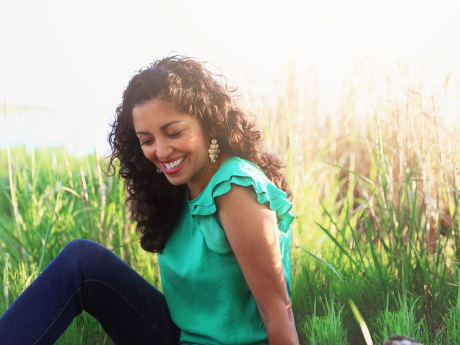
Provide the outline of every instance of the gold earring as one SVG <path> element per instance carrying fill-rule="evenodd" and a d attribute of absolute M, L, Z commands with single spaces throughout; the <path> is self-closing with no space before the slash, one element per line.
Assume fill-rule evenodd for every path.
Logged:
<path fill-rule="evenodd" d="M 217 141 L 214 137 L 211 142 L 209 151 L 209 155 L 211 162 L 211 163 L 215 163 L 218 156 L 220 152 L 219 148 L 218 150 L 219 144 L 218 146 Z"/>

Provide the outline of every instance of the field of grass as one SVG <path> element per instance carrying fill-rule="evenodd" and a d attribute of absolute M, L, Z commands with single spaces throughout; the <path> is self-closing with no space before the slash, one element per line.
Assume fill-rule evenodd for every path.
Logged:
<path fill-rule="evenodd" d="M 425 344 L 458 344 L 460 339 L 459 240 L 459 169 L 456 162 L 459 157 L 458 118 L 447 127 L 443 122 L 449 99 L 459 102 L 459 89 L 452 75 L 428 87 L 422 73 L 402 64 L 391 75 L 374 73 L 372 79 L 356 73 L 343 87 L 341 97 L 333 107 L 324 103 L 312 76 L 298 79 L 293 68 L 286 68 L 286 79 L 280 78 L 271 97 L 254 97 L 249 87 L 245 95 L 246 106 L 255 114 L 260 114 L 260 125 L 264 128 L 268 146 L 281 155 L 287 164 L 286 173 L 294 193 L 294 212 L 297 217 L 292 244 L 293 302 L 298 331 L 304 344 L 381 344 L 393 333 L 410 336 Z M 141 250 L 124 201 L 123 183 L 117 176 L 107 177 L 103 174 L 104 162 L 94 154 L 79 159 L 60 149 L 43 149 L 27 152 L 20 146 L 0 152 L 0 265 L 4 274 L 0 276 L 4 292 L 0 296 L 0 316 L 6 308 L 68 242 L 75 238 L 88 238 L 107 246 L 157 287 L 160 283 L 155 257 Z M 92 318 L 85 314 L 76 319 L 60 340 L 59 344 L 106 344 L 111 342 Z"/>

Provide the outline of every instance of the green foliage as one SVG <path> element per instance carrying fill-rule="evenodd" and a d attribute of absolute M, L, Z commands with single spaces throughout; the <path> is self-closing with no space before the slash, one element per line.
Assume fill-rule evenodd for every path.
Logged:
<path fill-rule="evenodd" d="M 427 337 L 427 329 L 424 318 L 417 316 L 415 312 L 415 306 L 418 300 L 416 300 L 409 305 L 406 295 L 402 300 L 400 298 L 401 304 L 397 310 L 393 311 L 385 310 L 376 314 L 373 323 L 375 328 L 374 339 L 377 344 L 382 343 L 393 334 L 400 334 L 409 336 L 423 342 L 429 342 L 429 337 Z"/>
<path fill-rule="evenodd" d="M 61 336 L 56 343 L 58 345 L 80 344 L 81 345 L 88 344 L 92 344 L 109 345 L 114 343 L 111 340 L 106 334 L 98 322 L 90 315 L 84 312 L 82 314 L 76 317 L 72 323 L 68 328 Z"/>
<path fill-rule="evenodd" d="M 345 306 L 341 311 L 342 325 L 347 331 L 347 342 L 354 344 L 365 344 L 363 333 L 346 301 L 352 300 L 362 316 L 375 344 L 380 344 L 393 333 L 406 334 L 426 344 L 452 343 L 457 325 L 454 305 L 458 299 L 458 272 L 453 268 L 458 260 L 459 223 L 458 206 L 460 195 L 456 175 L 444 166 L 433 166 L 444 162 L 439 154 L 441 142 L 434 144 L 435 151 L 422 157 L 404 146 L 393 136 L 407 128 L 393 127 L 388 114 L 384 125 L 376 114 L 366 128 L 365 140 L 350 136 L 322 141 L 326 147 L 320 147 L 308 167 L 298 167 L 303 174 L 315 177 L 303 186 L 304 190 L 296 190 L 295 195 L 306 195 L 309 201 L 297 203 L 295 212 L 299 215 L 294 237 L 299 249 L 295 261 L 296 275 L 293 290 L 294 308 L 298 329 L 310 329 L 306 323 L 310 315 L 328 316 L 330 311 L 314 304 L 315 299 L 337 300 L 339 305 Z M 424 126 L 426 133 L 440 129 Z M 355 158 L 357 152 L 361 152 L 360 163 Z M 421 140 L 424 146 L 424 138 L 414 137 L 414 141 Z M 428 179 L 429 171 L 438 171 Z M 412 121 L 408 113 L 404 121 Z"/>
<path fill-rule="evenodd" d="M 3 288 L 3 295 L 0 299 L 0 316 L 6 309 L 60 251 L 71 239 L 82 238 L 90 239 L 102 244 L 112 250 L 154 285 L 161 289 L 156 257 L 142 250 L 138 244 L 138 239 L 124 203 L 125 196 L 124 187 L 117 174 L 109 177 L 103 173 L 100 162 L 100 158 L 95 155 L 79 158 L 69 156 L 63 151 L 55 149 L 27 152 L 22 148 L 14 148 L 11 155 L 13 190 L 8 185 L 2 186 L 0 204 L 8 207 L 0 215 L 0 265 L 4 274 L 0 277 Z M 77 317 L 60 339 L 58 344 L 86 344 L 91 343 L 112 344 L 95 319 L 84 313 Z M 2 170 L 0 181 L 9 180 L 8 170 Z M 6 153 L 0 150 L 0 156 L 6 158 Z M 8 265 L 6 265 L 6 255 L 8 255 Z M 15 210 L 13 199 L 17 205 Z"/>
<path fill-rule="evenodd" d="M 315 299 L 313 315 L 306 317 L 303 321 L 300 329 L 305 339 L 304 344 L 318 344 L 316 345 L 325 344 L 332 344 L 343 345 L 348 344 L 346 331 L 343 325 L 343 320 L 341 316 L 342 309 L 338 310 L 334 300 L 324 302 L 321 309 L 325 310 L 326 314 L 323 316 L 316 316 L 316 301 Z"/>

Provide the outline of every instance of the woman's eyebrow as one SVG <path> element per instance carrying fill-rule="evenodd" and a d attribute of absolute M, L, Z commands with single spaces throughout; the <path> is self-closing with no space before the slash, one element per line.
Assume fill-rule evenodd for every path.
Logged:
<path fill-rule="evenodd" d="M 176 123 L 183 122 L 185 121 L 179 120 L 175 120 L 170 122 L 169 122 L 163 125 L 163 127 L 162 125 L 160 129 L 163 131 L 164 130 L 171 125 Z"/>
<path fill-rule="evenodd" d="M 175 120 L 170 122 L 169 122 L 160 127 L 161 132 L 171 125 L 182 122 L 185 122 L 181 120 Z M 143 134 L 150 134 L 150 132 L 146 131 L 135 131 L 136 135 Z"/>

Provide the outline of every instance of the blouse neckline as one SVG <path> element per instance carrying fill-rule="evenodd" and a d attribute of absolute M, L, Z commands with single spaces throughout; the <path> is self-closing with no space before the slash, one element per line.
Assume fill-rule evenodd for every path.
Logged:
<path fill-rule="evenodd" d="M 205 193 L 206 189 L 211 185 L 211 183 L 217 174 L 218 172 L 230 159 L 235 158 L 235 156 L 229 156 L 223 161 L 211 178 L 208 183 L 198 196 L 192 199 L 189 199 L 189 189 L 187 186 L 186 191 L 186 199 L 189 204 L 193 204 L 198 200 L 199 200 L 201 196 Z"/>

